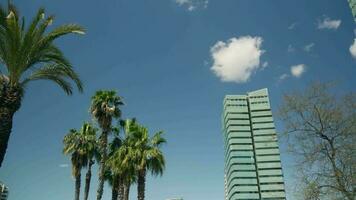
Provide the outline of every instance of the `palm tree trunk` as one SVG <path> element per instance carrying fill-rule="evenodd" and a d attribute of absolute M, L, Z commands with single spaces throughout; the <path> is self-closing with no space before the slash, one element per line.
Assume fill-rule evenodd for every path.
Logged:
<path fill-rule="evenodd" d="M 0 107 L 0 166 L 1 168 L 6 152 L 10 135 L 11 134 L 12 126 L 14 112 L 12 112 L 8 109 Z"/>
<path fill-rule="evenodd" d="M 126 183 L 124 185 L 123 183 L 124 193 L 123 191 L 124 195 L 124 200 L 129 200 L 130 185 Z"/>
<path fill-rule="evenodd" d="M 84 200 L 88 200 L 88 198 L 90 187 L 91 177 L 92 173 L 91 172 L 91 168 L 94 163 L 93 159 L 92 161 L 91 159 L 89 162 L 88 170 L 86 174 L 85 190 L 83 191 L 85 192 L 84 195 Z"/>
<path fill-rule="evenodd" d="M 80 194 L 81 179 L 81 175 L 80 171 L 79 171 L 75 178 L 75 198 L 73 199 L 78 200 L 79 200 Z"/>
<path fill-rule="evenodd" d="M 105 172 L 105 165 L 107 158 L 107 151 L 108 131 L 106 131 L 104 130 L 101 137 L 100 136 L 101 150 L 101 158 L 99 170 L 99 183 L 97 191 L 97 200 L 101 200 L 102 198 L 104 186 L 105 176 L 104 178 Z"/>
<path fill-rule="evenodd" d="M 112 184 L 112 200 L 118 200 L 118 194 L 119 196 L 118 187 L 118 178 L 116 177 L 115 176 Z"/>
<path fill-rule="evenodd" d="M 139 171 L 138 174 L 137 190 L 138 194 L 138 200 L 144 200 L 145 198 L 145 189 L 146 169 L 143 169 Z"/>
<path fill-rule="evenodd" d="M 0 85 L 0 167 L 1 167 L 5 156 L 12 128 L 13 118 L 15 112 L 19 109 L 21 105 L 22 93 L 20 88 L 9 87 L 3 86 L 5 85 Z"/>
<path fill-rule="evenodd" d="M 120 176 L 118 186 L 118 200 L 124 200 L 124 184 L 122 179 Z"/>

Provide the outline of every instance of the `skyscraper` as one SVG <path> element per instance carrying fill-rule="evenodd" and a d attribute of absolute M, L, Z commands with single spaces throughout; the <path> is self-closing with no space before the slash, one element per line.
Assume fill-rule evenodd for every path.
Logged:
<path fill-rule="evenodd" d="M 225 152 L 225 200 L 251 199 L 280 200 L 286 199 L 278 142 L 269 101 L 267 88 L 247 93 L 247 95 L 227 95 L 224 100 L 223 124 L 223 128 Z"/>
<path fill-rule="evenodd" d="M 7 200 L 9 192 L 8 188 L 1 182 L 0 183 L 0 200 Z"/>

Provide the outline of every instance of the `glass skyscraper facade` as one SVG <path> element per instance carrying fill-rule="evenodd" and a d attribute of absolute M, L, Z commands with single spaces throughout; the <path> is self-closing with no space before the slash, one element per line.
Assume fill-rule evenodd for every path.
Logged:
<path fill-rule="evenodd" d="M 225 200 L 253 199 L 276 200 L 282 200 L 286 199 L 280 156 L 276 132 L 272 115 L 267 89 L 256 90 L 245 95 L 227 95 L 224 100 L 223 107 L 223 129 L 225 152 Z"/>

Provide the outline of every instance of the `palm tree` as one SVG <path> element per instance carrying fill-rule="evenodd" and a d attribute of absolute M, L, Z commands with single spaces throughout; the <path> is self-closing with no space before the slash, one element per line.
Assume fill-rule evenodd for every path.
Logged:
<path fill-rule="evenodd" d="M 81 127 L 80 131 L 74 130 L 76 129 L 71 129 L 69 133 L 65 136 L 63 141 L 64 143 L 63 153 L 66 155 L 71 154 L 72 170 L 73 177 L 75 177 L 75 200 L 79 199 L 81 180 L 81 169 L 84 167 L 88 167 L 88 170 L 86 176 L 85 188 L 84 199 L 87 200 L 90 186 L 91 174 L 91 168 L 94 162 L 93 159 L 97 144 L 96 143 L 96 129 L 89 123 L 85 122 Z"/>
<path fill-rule="evenodd" d="M 136 130 L 132 132 L 132 135 L 130 135 L 130 143 L 133 147 L 135 152 L 135 158 L 137 177 L 137 182 L 138 200 L 145 200 L 145 189 L 146 175 L 148 170 L 151 174 L 156 176 L 158 175 L 162 175 L 165 168 L 165 161 L 163 153 L 160 148 L 162 144 L 166 143 L 166 140 L 162 136 L 163 132 L 162 131 L 155 133 L 153 137 L 149 139 L 148 129 L 142 126 L 138 126 Z"/>
<path fill-rule="evenodd" d="M 88 198 L 90 187 L 91 178 L 92 174 L 91 170 L 92 166 L 95 162 L 94 161 L 94 156 L 97 152 L 96 128 L 91 124 L 87 122 L 85 122 L 82 127 L 80 133 L 81 133 L 82 143 L 81 153 L 85 156 L 84 164 L 83 162 L 83 167 L 87 167 L 88 169 L 87 170 L 85 182 L 84 196 L 84 200 L 88 200 Z"/>
<path fill-rule="evenodd" d="M 113 192 L 112 197 L 113 200 L 129 200 L 130 187 L 136 179 L 134 160 L 135 156 L 133 155 L 134 151 L 133 151 L 131 146 L 129 146 L 128 138 L 129 132 L 135 125 L 135 120 L 124 120 L 120 121 L 121 126 L 124 130 L 125 135 L 122 140 L 117 137 L 114 139 L 110 146 L 110 150 L 109 154 L 108 165 L 107 165 L 110 170 L 111 178 L 111 183 L 109 182 L 112 187 Z"/>
<path fill-rule="evenodd" d="M 119 107 L 123 104 L 121 97 L 117 95 L 115 91 L 106 91 L 98 90 L 92 98 L 92 102 L 91 106 L 90 111 L 92 115 L 99 125 L 102 130 L 102 133 L 99 139 L 99 150 L 101 157 L 100 161 L 99 174 L 99 183 L 97 193 L 97 200 L 101 200 L 103 194 L 103 190 L 105 178 L 105 166 L 107 158 L 108 135 L 111 131 L 111 126 L 113 118 L 117 118 L 121 117 L 121 111 Z"/>
<path fill-rule="evenodd" d="M 125 144 L 125 140 L 122 146 L 114 152 L 114 154 L 109 158 L 108 163 L 111 173 L 111 183 L 113 191 L 112 199 L 115 200 L 119 199 L 120 200 L 129 200 L 130 186 L 134 183 L 136 179 L 136 175 L 134 159 L 135 157 L 133 149 Z"/>
<path fill-rule="evenodd" d="M 84 164 L 85 160 L 84 156 L 80 152 L 80 134 L 77 130 L 73 129 L 71 129 L 69 133 L 65 136 L 63 141 L 64 145 L 63 153 L 66 155 L 71 154 L 72 172 L 72 174 L 75 179 L 75 195 L 74 200 L 79 200 L 80 193 L 81 179 L 81 170 Z"/>
<path fill-rule="evenodd" d="M 55 40 L 63 36 L 71 33 L 78 34 L 84 34 L 84 29 L 78 25 L 74 24 L 63 25 L 56 28 L 49 32 L 45 30 L 53 23 L 54 16 L 49 16 L 45 19 L 45 12 L 43 8 L 39 9 L 36 15 L 32 20 L 30 24 L 26 26 L 24 17 L 21 17 L 15 7 L 9 3 L 8 8 L 3 8 L 0 4 L 0 61 L 5 69 L 0 71 L 0 168 L 4 159 L 12 127 L 14 114 L 19 110 L 26 86 L 31 82 L 37 80 L 48 80 L 52 81 L 61 87 L 67 95 L 71 95 L 73 91 L 70 81 L 74 81 L 80 92 L 83 90 L 81 81 L 69 62 L 65 57 L 62 52 L 54 43 Z"/>
<path fill-rule="evenodd" d="M 121 186 L 122 185 L 121 178 L 114 170 L 112 166 L 113 166 L 112 163 L 113 156 L 117 150 L 121 147 L 122 143 L 121 139 L 119 137 L 115 137 L 109 145 L 109 149 L 107 166 L 106 175 L 105 173 L 106 179 L 111 187 L 112 187 L 112 200 L 122 200 L 123 196 L 123 192 Z"/>

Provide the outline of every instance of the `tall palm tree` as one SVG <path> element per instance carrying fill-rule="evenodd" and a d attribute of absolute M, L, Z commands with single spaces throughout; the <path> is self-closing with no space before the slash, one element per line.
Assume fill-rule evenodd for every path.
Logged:
<path fill-rule="evenodd" d="M 113 192 L 112 199 L 115 200 L 119 199 L 120 200 L 129 200 L 130 187 L 136 179 L 134 160 L 135 156 L 131 146 L 129 146 L 128 138 L 129 132 L 132 128 L 136 125 L 135 120 L 121 120 L 120 124 L 124 131 L 123 139 L 115 138 L 110 146 L 110 150 L 108 162 L 108 168 L 110 169 L 112 177 L 112 186 Z M 114 145 L 119 143 L 120 140 L 120 145 Z"/>
<path fill-rule="evenodd" d="M 111 131 L 111 125 L 113 119 L 121 117 L 121 112 L 120 107 L 123 103 L 121 97 L 117 95 L 115 91 L 106 91 L 98 90 L 92 98 L 92 101 L 90 111 L 92 115 L 99 125 L 102 130 L 102 133 L 99 139 L 99 150 L 101 157 L 100 161 L 99 174 L 99 183 L 97 191 L 97 200 L 101 200 L 103 194 L 103 190 L 105 178 L 105 166 L 107 158 L 108 135 Z"/>
<path fill-rule="evenodd" d="M 137 177 L 137 182 L 138 200 L 145 200 L 145 189 L 147 170 L 153 175 L 157 176 L 158 175 L 162 175 L 165 168 L 165 159 L 162 151 L 161 150 L 161 145 L 167 142 L 162 136 L 163 132 L 162 131 L 155 133 L 153 137 L 149 138 L 148 129 L 142 126 L 138 126 L 137 130 L 133 131 L 130 137 L 130 143 L 133 147 L 135 152 L 135 158 Z"/>
<path fill-rule="evenodd" d="M 112 187 L 112 200 L 122 200 L 123 196 L 123 192 L 121 189 L 122 182 L 121 181 L 121 177 L 114 171 L 112 163 L 113 156 L 117 150 L 121 147 L 122 143 L 121 139 L 119 137 L 115 137 L 109 145 L 109 149 L 107 166 L 106 175 L 106 179 L 111 187 Z"/>
<path fill-rule="evenodd" d="M 66 155 L 71 154 L 72 170 L 73 177 L 75 177 L 75 200 L 79 199 L 81 180 L 81 169 L 84 167 L 88 167 L 88 170 L 86 176 L 84 199 L 88 198 L 89 189 L 90 187 L 91 171 L 91 167 L 93 164 L 93 159 L 97 144 L 96 141 L 96 129 L 89 123 L 85 122 L 81 127 L 80 131 L 74 130 L 76 129 L 71 129 L 69 133 L 65 136 L 63 141 L 64 143 L 63 153 Z"/>
<path fill-rule="evenodd" d="M 41 8 L 29 24 L 25 24 L 25 19 L 19 15 L 14 5 L 10 4 L 6 9 L 0 5 L 0 62 L 4 68 L 3 71 L 0 66 L 0 168 L 4 159 L 12 127 L 14 114 L 19 110 L 26 86 L 31 82 L 37 80 L 49 80 L 60 86 L 66 94 L 71 95 L 73 91 L 70 81 L 74 81 L 80 92 L 83 90 L 81 81 L 69 62 L 58 47 L 54 43 L 55 40 L 65 35 L 73 33 L 76 34 L 84 34 L 84 29 L 78 25 L 74 24 L 63 25 L 53 29 L 52 31 L 47 31 L 48 27 L 53 23 L 54 17 L 51 15 L 45 18 L 45 10 Z"/>
<path fill-rule="evenodd" d="M 129 200 L 130 186 L 134 183 L 136 179 L 135 166 L 134 159 L 135 157 L 133 149 L 125 144 L 126 142 L 124 141 L 122 146 L 114 152 L 114 154 L 110 157 L 108 161 L 108 165 L 111 171 L 113 179 L 112 180 L 113 192 L 116 196 L 113 195 L 113 200 Z"/>
<path fill-rule="evenodd" d="M 91 180 L 92 173 L 91 168 L 92 170 L 92 166 L 95 162 L 94 157 L 97 152 L 96 128 L 91 124 L 87 122 L 85 122 L 82 127 L 80 132 L 81 134 L 81 138 L 82 144 L 81 153 L 84 155 L 85 159 L 83 165 L 83 167 L 88 167 L 85 180 L 84 196 L 84 200 L 88 200 L 89 193 Z"/>
<path fill-rule="evenodd" d="M 74 200 L 79 200 L 80 193 L 81 179 L 81 170 L 83 166 L 85 161 L 85 157 L 80 152 L 80 134 L 77 130 L 73 129 L 71 129 L 69 133 L 65 136 L 63 141 L 64 145 L 63 152 L 66 155 L 71 154 L 72 172 L 72 174 L 75 179 L 75 191 Z"/>

